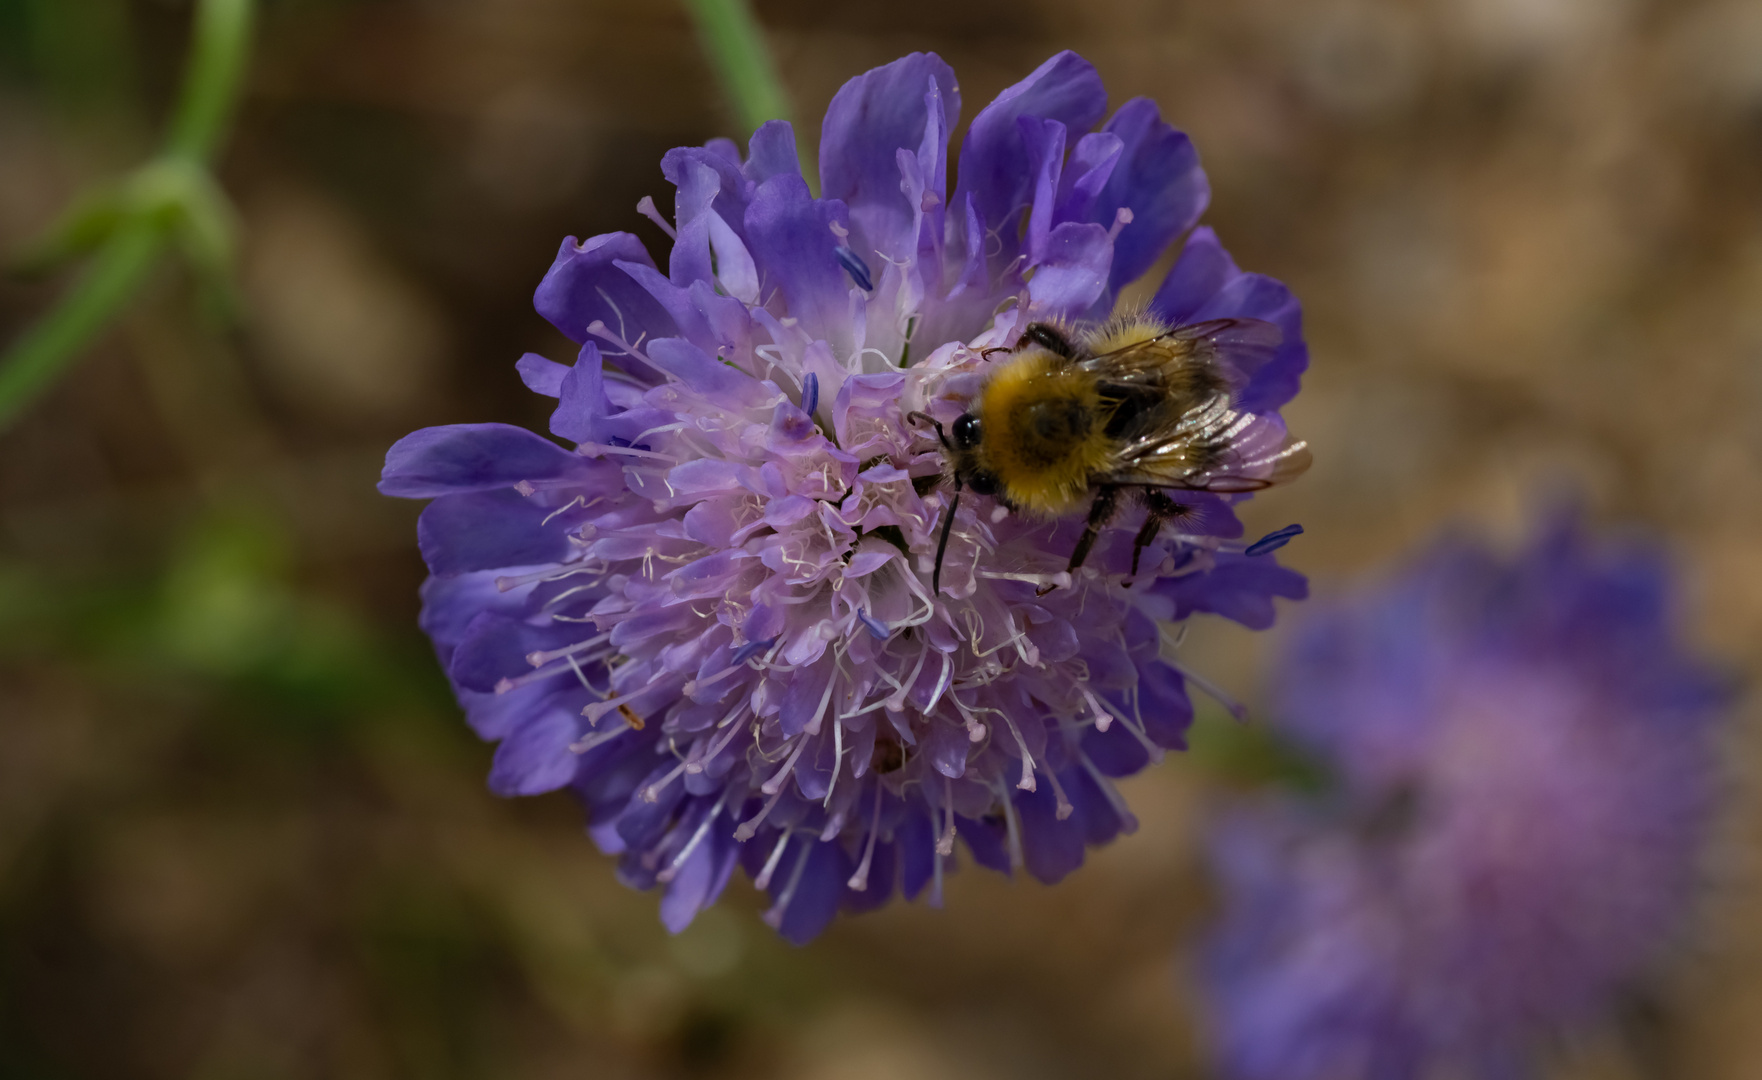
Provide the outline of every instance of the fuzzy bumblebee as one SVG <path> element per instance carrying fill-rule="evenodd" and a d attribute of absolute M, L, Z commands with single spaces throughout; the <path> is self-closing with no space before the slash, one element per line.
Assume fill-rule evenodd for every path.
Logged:
<path fill-rule="evenodd" d="M 1140 556 L 1166 523 L 1186 510 L 1168 491 L 1247 492 L 1292 479 L 1308 468 L 1311 459 L 1305 443 L 1288 437 L 1281 421 L 1235 408 L 1235 396 L 1281 341 L 1277 327 L 1257 320 L 1228 319 L 1171 327 L 1147 314 L 1124 315 L 1077 336 L 1052 323 L 1030 323 L 1008 357 L 996 365 L 950 433 L 924 413 L 912 416 L 935 425 L 946 454 L 946 478 L 955 491 L 943 521 L 933 578 L 936 590 L 955 510 L 963 487 L 992 498 L 1009 510 L 1041 518 L 1065 517 L 1089 502 L 1086 528 L 1071 555 L 1067 570 L 1080 568 L 1102 529 L 1132 493 L 1144 502 L 1148 514 L 1134 542 L 1132 573 L 1136 574 Z"/>

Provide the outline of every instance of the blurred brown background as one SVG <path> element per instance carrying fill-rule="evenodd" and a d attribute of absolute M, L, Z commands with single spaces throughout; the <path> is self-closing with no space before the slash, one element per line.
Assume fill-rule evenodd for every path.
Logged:
<path fill-rule="evenodd" d="M 244 322 L 232 330 L 205 313 L 187 276 L 171 267 L 34 414 L 0 439 L 0 1077 L 776 1077 L 824 1080 L 1204 1076 L 1201 1038 L 1176 955 L 1206 917 L 1193 825 L 1216 787 L 1202 761 L 1175 759 L 1126 786 L 1144 826 L 1055 890 L 969 871 L 953 880 L 946 912 L 903 906 L 838 924 L 808 950 L 783 946 L 759 921 L 747 884 L 676 939 L 591 846 L 566 795 L 504 803 L 483 790 L 489 753 L 460 722 L 415 620 L 417 507 L 372 491 L 385 446 L 418 425 L 493 419 L 542 427 L 547 403 L 523 390 L 511 366 L 523 350 L 570 356 L 529 301 L 561 238 L 623 228 L 662 242 L 633 206 L 645 194 L 670 207 L 659 155 L 733 130 L 680 7 L 660 0 L 270 0 L 222 179 L 242 210 Z M 1290 422 L 1317 450 L 1310 476 L 1251 504 L 1249 526 L 1307 525 L 1286 555 L 1326 595 L 1456 520 L 1513 538 L 1549 485 L 1578 484 L 1600 519 L 1659 528 L 1682 556 L 1688 631 L 1734 674 L 1755 670 L 1762 612 L 1762 3 L 1731 0 L 1252 0 L 1226 5 L 1187 0 L 765 0 L 759 3 L 806 137 L 842 80 L 913 49 L 938 50 L 961 76 L 966 118 L 1058 48 L 1076 48 L 1099 67 L 1115 104 L 1143 93 L 1195 138 L 1213 182 L 1212 223 L 1243 266 L 1285 279 L 1305 302 L 1315 360 Z M 152 149 L 188 39 L 186 0 L 0 0 L 0 252 L 20 249 L 83 186 L 131 167 Z M 1748 699 L 1729 736 L 1733 809 L 1709 866 L 1706 915 L 1668 978 L 1656 1077 L 1762 1077 L 1762 886 L 1751 864 L 1762 814 L 1747 777 L 1759 753 Z M 1193 665 L 1252 701 L 1270 636 L 1207 622 L 1188 636 Z M 0 279 L 0 342 L 12 339 L 67 283 Z M 1640 1077 L 1611 1037 L 1570 1049 L 1559 1076 Z"/>

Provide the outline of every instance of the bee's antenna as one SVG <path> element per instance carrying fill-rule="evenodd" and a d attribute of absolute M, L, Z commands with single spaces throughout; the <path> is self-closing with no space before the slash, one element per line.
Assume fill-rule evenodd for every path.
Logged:
<path fill-rule="evenodd" d="M 957 473 L 954 482 L 954 494 L 946 511 L 940 535 L 933 573 L 933 595 L 940 595 L 940 574 L 955 513 L 960 499 L 961 479 Z"/>
<path fill-rule="evenodd" d="M 930 415 L 920 411 L 914 411 L 906 414 L 906 420 L 914 422 L 926 422 L 935 427 L 941 446 L 948 451 L 953 449 L 941 423 Z"/>

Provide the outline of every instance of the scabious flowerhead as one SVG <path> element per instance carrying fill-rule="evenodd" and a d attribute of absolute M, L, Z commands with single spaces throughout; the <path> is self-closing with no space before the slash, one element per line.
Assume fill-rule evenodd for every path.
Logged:
<path fill-rule="evenodd" d="M 1397 581 L 1317 613 L 1299 632 L 1280 679 L 1277 727 L 1332 774 L 1326 794 L 1236 809 L 1219 820 L 1210 845 L 1224 888 L 1224 916 L 1203 954 L 1202 973 L 1225 1075 L 1237 1080 L 1406 1080 L 1448 1067 L 1464 1077 L 1519 1077 L 1539 1044 L 1602 1016 L 1637 983 L 1685 912 L 1713 791 L 1711 729 L 1725 697 L 1708 671 L 1687 656 L 1669 625 L 1670 583 L 1655 553 L 1598 544 L 1564 517 L 1512 562 L 1465 543 L 1445 543 Z"/>
<path fill-rule="evenodd" d="M 1307 361 L 1297 303 L 1277 281 L 1238 271 L 1209 229 L 1192 229 L 1209 195 L 1193 146 L 1145 100 L 1128 101 L 1101 126 L 1106 94 L 1088 63 L 1064 52 L 981 110 L 964 138 L 952 195 L 944 150 L 961 112 L 955 75 L 938 57 L 918 53 L 850 81 L 832 101 L 821 136 L 819 199 L 800 175 L 791 127 L 766 123 L 742 155 L 726 140 L 668 152 L 661 171 L 678 189 L 670 223 L 645 199 L 641 207 L 674 241 L 661 267 L 629 232 L 567 240 L 536 294 L 537 310 L 582 346 L 572 367 L 529 355 L 516 366 L 531 389 L 558 399 L 550 430 L 570 446 L 498 423 L 431 428 L 402 439 L 388 454 L 381 491 L 433 500 L 419 520 L 419 544 L 430 568 L 422 616 L 476 731 L 499 742 L 490 784 L 507 795 L 571 788 L 587 805 L 591 834 L 634 887 L 664 886 L 662 919 L 677 930 L 720 894 L 738 862 L 774 900 L 767 919 L 797 943 L 816 935 L 839 908 L 861 911 L 939 883 L 958 836 L 978 863 L 1056 881 L 1133 821 L 1110 783 L 1182 743 L 1191 712 L 1181 672 L 1160 658 L 1158 622 L 1210 610 L 1259 627 L 1272 621 L 1272 596 L 1301 597 L 1304 580 L 1244 545 L 1227 499 L 1199 494 L 1127 586 L 1133 519 L 1109 530 L 1076 580 L 1040 595 L 1063 569 L 1083 523 L 1019 521 L 983 497 L 961 501 L 937 594 L 930 583 L 938 517 L 948 504 L 935 437 L 905 419 L 915 409 L 951 421 L 980 382 L 985 347 L 1013 345 L 1030 319 L 1095 319 L 1181 235 L 1193 231 L 1150 307 L 1172 323 L 1241 315 L 1279 326 L 1283 344 L 1240 383 L 1236 404 L 1273 431 Z"/>

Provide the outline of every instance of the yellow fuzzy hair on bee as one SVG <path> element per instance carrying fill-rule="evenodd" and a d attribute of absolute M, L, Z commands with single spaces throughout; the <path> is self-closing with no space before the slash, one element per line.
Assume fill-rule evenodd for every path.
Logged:
<path fill-rule="evenodd" d="M 1083 345 L 1091 355 L 1100 356 L 1115 352 L 1133 345 L 1141 344 L 1166 334 L 1170 329 L 1169 324 L 1144 310 L 1135 310 L 1117 313 L 1106 322 L 1083 336 Z"/>
<path fill-rule="evenodd" d="M 1023 512 L 1042 517 L 1055 517 L 1070 513 L 1089 498 L 1091 474 L 1106 465 L 1111 447 L 1099 420 L 1104 408 L 1094 377 L 1055 365 L 1055 357 L 1041 348 L 1024 352 L 999 366 L 980 392 L 977 412 L 984 417 L 986 434 L 982 452 L 984 466 L 995 475 L 1007 500 Z"/>

